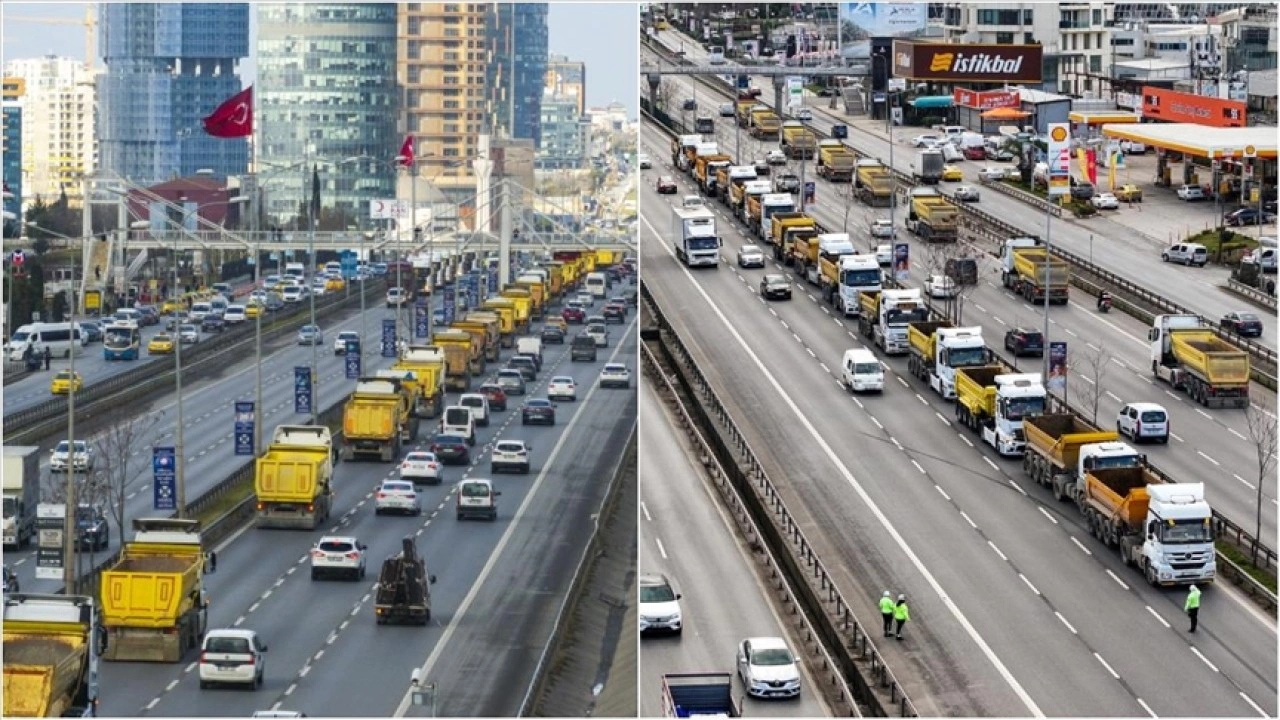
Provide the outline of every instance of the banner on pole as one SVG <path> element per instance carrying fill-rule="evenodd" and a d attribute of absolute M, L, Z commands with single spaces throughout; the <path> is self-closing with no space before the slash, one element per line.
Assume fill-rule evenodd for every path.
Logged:
<path fill-rule="evenodd" d="M 39 503 L 36 508 L 37 512 L 36 526 L 37 530 L 36 570 L 35 575 L 36 579 L 60 580 L 64 578 L 64 537 L 66 505 L 61 503 Z"/>
<path fill-rule="evenodd" d="M 381 357 L 396 358 L 396 322 L 394 318 L 387 318 L 383 320 L 382 328 L 381 347 Z"/>
<path fill-rule="evenodd" d="M 362 368 L 362 356 L 359 343 L 355 341 L 348 341 L 346 345 L 344 358 L 345 376 L 348 379 L 359 379 Z"/>
<path fill-rule="evenodd" d="M 454 321 L 456 310 L 456 299 L 455 286 L 451 284 L 444 288 L 443 299 L 443 313 L 445 325 L 451 325 Z"/>
<path fill-rule="evenodd" d="M 900 283 L 905 282 L 909 279 L 909 245 L 906 243 L 898 243 L 894 244 L 893 265 L 894 278 Z"/>
<path fill-rule="evenodd" d="M 1068 369 L 1067 352 L 1067 342 L 1063 341 L 1049 342 L 1049 376 L 1046 388 L 1052 392 L 1065 393 Z"/>
<path fill-rule="evenodd" d="M 429 307 L 424 302 L 415 305 L 415 338 L 428 338 L 430 334 L 429 321 Z"/>
<path fill-rule="evenodd" d="M 155 447 L 153 451 L 153 510 L 176 510 L 176 455 L 174 447 Z"/>
<path fill-rule="evenodd" d="M 235 414 L 235 456 L 253 456 L 255 452 L 254 442 L 255 414 L 255 404 L 251 401 L 236 401 L 234 410 Z"/>
<path fill-rule="evenodd" d="M 295 414 L 312 414 L 312 379 L 310 366 L 295 366 Z"/>

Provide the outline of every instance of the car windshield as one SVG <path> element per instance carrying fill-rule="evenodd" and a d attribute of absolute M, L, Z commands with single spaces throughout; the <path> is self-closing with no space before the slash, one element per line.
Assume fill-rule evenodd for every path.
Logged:
<path fill-rule="evenodd" d="M 605 372 L 617 373 L 626 371 L 626 367 L 622 365 L 614 364 L 607 364 L 604 368 Z"/>
<path fill-rule="evenodd" d="M 760 250 L 757 246 L 751 245 L 747 245 L 742 248 L 741 252 L 744 254 L 759 254 Z"/>
<path fill-rule="evenodd" d="M 519 452 L 524 450 L 523 444 L 516 442 L 501 442 L 496 446 L 499 452 L 509 453 Z"/>
<path fill-rule="evenodd" d="M 877 363 L 858 363 L 854 365 L 854 375 L 868 375 L 879 374 L 881 371 L 881 366 Z"/>
<path fill-rule="evenodd" d="M 669 585 L 664 584 L 662 585 L 642 585 L 640 588 L 640 603 L 662 603 L 676 601 L 675 594 Z"/>
<path fill-rule="evenodd" d="M 61 441 L 56 448 L 57 452 L 62 453 L 68 452 L 69 446 L 67 441 Z M 84 453 L 86 446 L 82 441 L 75 441 L 76 452 Z"/>
<path fill-rule="evenodd" d="M 1007 401 L 1006 415 L 1009 420 L 1014 421 L 1022 420 L 1027 417 L 1043 414 L 1045 407 L 1045 399 L 1042 397 L 1028 397 L 1024 398 L 1012 398 Z"/>
<path fill-rule="evenodd" d="M 480 397 L 464 397 L 460 399 L 460 405 L 471 407 L 482 407 L 484 403 L 484 398 Z"/>
<path fill-rule="evenodd" d="M 560 376 L 552 379 L 552 384 L 565 384 L 572 385 L 574 382 L 573 378 Z"/>
<path fill-rule="evenodd" d="M 773 666 L 790 665 L 794 662 L 790 653 L 787 649 L 777 648 L 779 649 L 772 649 L 756 650 L 752 655 L 752 664 L 759 666 Z"/>
<path fill-rule="evenodd" d="M 414 489 L 412 483 L 408 483 L 396 481 L 387 481 L 382 484 L 382 490 L 385 492 L 410 492 Z"/>
<path fill-rule="evenodd" d="M 420 452 L 411 452 L 406 457 L 406 461 L 419 462 L 431 462 L 435 460 L 435 456 L 430 453 Z"/>
<path fill-rule="evenodd" d="M 1165 544 L 1177 544 L 1208 543 L 1213 541 L 1213 533 L 1212 524 L 1199 519 L 1191 519 L 1187 520 L 1172 520 L 1167 523 L 1156 524 L 1158 539 Z"/>
<path fill-rule="evenodd" d="M 449 435 L 438 435 L 436 438 L 436 443 L 441 444 L 459 444 L 463 443 L 463 439 L 459 436 Z"/>
<path fill-rule="evenodd" d="M 985 348 L 980 347 L 976 348 L 960 348 L 948 350 L 948 355 L 949 363 L 952 368 L 975 367 L 979 367 L 987 364 L 988 358 L 988 354 Z"/>
<path fill-rule="evenodd" d="M 487 497 L 489 494 L 489 486 L 478 483 L 465 483 L 461 489 L 461 494 L 467 497 Z"/>
<path fill-rule="evenodd" d="M 719 248 L 719 243 L 717 238 L 712 237 L 708 238 L 689 238 L 686 242 L 690 250 L 713 250 Z"/>
<path fill-rule="evenodd" d="M 550 400 L 539 399 L 535 399 L 528 401 L 527 406 L 533 408 L 546 408 L 551 406 Z"/>

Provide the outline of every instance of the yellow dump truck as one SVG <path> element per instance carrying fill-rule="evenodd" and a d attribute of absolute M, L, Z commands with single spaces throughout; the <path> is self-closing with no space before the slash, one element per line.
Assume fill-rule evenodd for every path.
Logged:
<path fill-rule="evenodd" d="M 383 462 L 397 461 L 402 447 L 417 440 L 419 421 L 413 414 L 414 398 L 410 386 L 399 379 L 386 377 L 365 377 L 357 380 L 355 390 L 344 407 L 343 422 L 344 433 L 342 450 L 344 459 L 376 456 Z"/>
<path fill-rule="evenodd" d="M 105 637 L 100 628 L 101 620 L 94 598 L 86 596 L 49 595 L 5 593 L 3 612 L 3 717 L 90 717 L 97 698 L 96 688 L 89 683 L 90 668 L 95 665 Z"/>
<path fill-rule="evenodd" d="M 498 348 L 495 344 L 491 349 L 488 340 L 488 333 L 487 328 L 480 324 L 470 323 L 464 320 L 456 320 L 447 328 L 440 328 L 436 331 L 448 330 L 464 332 L 470 335 L 473 347 L 478 348 L 479 355 L 478 368 L 474 374 L 481 375 L 486 371 L 490 354 L 497 354 L 492 352 Z"/>
<path fill-rule="evenodd" d="M 977 433 L 1002 456 L 1022 456 L 1025 451 L 1023 424 L 1026 417 L 1042 414 L 1045 408 L 1046 394 L 1039 374 L 1022 374 L 999 363 L 993 365 L 978 367 L 963 367 L 955 369 L 956 415 L 958 422 Z"/>
<path fill-rule="evenodd" d="M 459 330 L 441 330 L 434 335 L 433 342 L 445 351 L 446 361 L 446 385 L 450 388 L 464 392 L 470 389 L 472 377 L 480 375 L 483 362 L 479 349 L 473 342 L 470 334 Z"/>
<path fill-rule="evenodd" d="M 797 232 L 789 235 L 789 244 L 784 264 L 798 268 L 797 272 L 803 277 L 808 267 L 816 267 L 818 259 L 820 246 L 820 237 L 817 233 Z"/>
<path fill-rule="evenodd" d="M 1153 326 L 1149 333 L 1151 362 L 1156 377 L 1185 392 L 1194 400 L 1204 406 L 1214 408 L 1230 407 L 1249 408 L 1249 386 L 1251 375 L 1249 354 L 1221 338 L 1214 329 L 1202 325 L 1199 318 L 1193 315 L 1158 315 L 1153 318 Z"/>
<path fill-rule="evenodd" d="M 132 524 L 136 534 L 133 541 L 125 543 L 119 559 L 101 575 L 100 605 L 107 638 L 103 659 L 111 661 L 180 662 L 187 651 L 198 647 L 207 628 L 207 602 L 202 583 L 205 558 L 198 521 L 160 518 L 136 518 Z"/>
<path fill-rule="evenodd" d="M 547 295 L 547 306 L 559 300 L 563 293 L 563 262 L 553 260 L 542 264 L 542 269 L 547 272 L 546 286 L 545 288 Z"/>
<path fill-rule="evenodd" d="M 832 183 L 840 182 L 851 182 L 857 158 L 839 139 L 826 139 L 820 141 L 818 145 L 817 173 Z"/>
<path fill-rule="evenodd" d="M 514 346 L 514 339 L 516 335 L 516 311 L 514 301 L 508 298 L 488 298 L 482 306 L 483 310 L 497 314 L 500 319 L 500 343 L 502 348 L 510 348 Z M 570 267 L 567 263 L 564 267 Z"/>
<path fill-rule="evenodd" d="M 736 101 L 735 114 L 736 121 L 739 127 L 748 129 L 751 125 L 753 109 L 760 105 L 754 99 L 740 99 Z"/>
<path fill-rule="evenodd" d="M 709 174 L 707 169 L 717 163 L 725 163 L 732 162 L 732 157 L 723 153 L 699 156 L 695 161 L 693 174 L 695 180 L 699 187 L 705 190 L 707 188 L 709 179 L 714 182 L 715 178 L 714 174 Z"/>
<path fill-rule="evenodd" d="M 1065 260 L 1049 256 L 1047 249 L 1037 238 L 1027 237 L 1005 240 L 1001 257 L 1003 285 L 1023 297 L 1027 302 L 1043 304 L 1047 293 L 1050 303 L 1067 304 L 1069 297 L 1070 267 Z"/>
<path fill-rule="evenodd" d="M 471 332 L 484 349 L 484 357 L 487 361 L 494 362 L 499 361 L 501 336 L 500 331 L 501 320 L 499 316 L 491 312 L 472 311 L 454 323 L 453 327 Z"/>
<path fill-rule="evenodd" d="M 905 225 L 907 229 L 928 242 L 953 242 L 958 239 L 959 209 L 932 187 L 922 186 L 912 189 L 909 195 L 908 213 Z"/>
<path fill-rule="evenodd" d="M 865 158 L 857 161 L 854 182 L 857 197 L 866 204 L 875 207 L 888 207 L 892 201 L 895 183 L 892 172 L 877 160 Z"/>
<path fill-rule="evenodd" d="M 816 152 L 817 142 L 816 136 L 810 131 L 799 120 L 789 120 L 782 123 L 781 128 L 781 146 L 788 157 L 793 159 L 806 158 L 812 158 Z"/>
<path fill-rule="evenodd" d="M 255 463 L 255 490 L 257 497 L 256 526 L 262 528 L 287 528 L 314 529 L 331 515 L 333 501 L 332 476 L 334 457 L 331 431 L 326 426 L 282 425 L 276 427 L 270 444 Z M 351 442 L 351 432 L 367 432 L 366 428 L 344 417 L 344 431 L 347 442 Z"/>
<path fill-rule="evenodd" d="M 433 418 L 439 416 L 443 406 L 443 384 L 445 365 L 444 353 L 438 347 L 411 345 L 404 350 L 391 369 L 411 374 L 412 378 L 404 381 L 410 383 L 417 382 L 417 391 L 413 394 L 418 403 L 411 413 L 417 418 Z"/>
<path fill-rule="evenodd" d="M 1027 445 L 1023 461 L 1024 472 L 1040 485 L 1055 488 L 1055 497 L 1062 499 L 1065 495 L 1066 485 L 1076 483 L 1081 448 L 1090 445 L 1114 443 L 1118 440 L 1117 432 L 1097 428 L 1071 414 L 1053 413 L 1025 419 L 1023 425 Z"/>
<path fill-rule="evenodd" d="M 816 237 L 816 221 L 810 216 L 803 212 L 780 212 L 771 216 L 771 228 L 772 236 L 768 239 L 773 249 L 774 260 L 782 261 L 786 257 L 786 263 L 790 265 L 789 254 L 789 246 L 793 236 L 799 233 L 812 237 Z"/>
<path fill-rule="evenodd" d="M 515 310 L 515 335 L 523 335 L 528 333 L 532 317 L 532 299 L 528 289 L 514 286 L 509 284 L 501 292 L 501 297 L 513 301 Z"/>
<path fill-rule="evenodd" d="M 545 317 L 547 301 L 548 303 L 546 288 L 541 274 L 521 274 L 511 286 L 529 291 L 529 296 L 531 300 L 531 321 L 542 321 Z"/>
<path fill-rule="evenodd" d="M 774 140 L 778 139 L 781 123 L 780 118 L 766 105 L 757 105 L 751 109 L 751 126 L 750 133 L 754 138 L 762 140 Z"/>

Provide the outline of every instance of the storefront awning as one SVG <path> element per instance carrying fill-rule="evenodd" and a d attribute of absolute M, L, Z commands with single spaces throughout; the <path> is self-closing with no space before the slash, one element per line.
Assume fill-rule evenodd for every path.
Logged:
<path fill-rule="evenodd" d="M 953 98 L 950 96 L 927 96 L 925 97 L 919 97 L 908 102 L 917 109 L 938 109 L 949 108 L 953 106 Z"/>
<path fill-rule="evenodd" d="M 1001 108 L 996 108 L 982 113 L 980 118 L 992 120 L 1017 119 L 1028 117 L 1030 113 L 1016 108 L 1006 107 Z"/>

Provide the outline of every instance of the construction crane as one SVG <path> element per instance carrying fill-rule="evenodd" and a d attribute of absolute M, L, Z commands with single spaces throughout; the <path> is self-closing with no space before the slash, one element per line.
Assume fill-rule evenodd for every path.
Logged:
<path fill-rule="evenodd" d="M 55 25 L 82 25 L 85 29 L 85 68 L 91 71 L 94 69 L 96 57 L 96 34 L 97 20 L 96 3 L 85 3 L 85 15 L 83 20 L 68 18 L 60 18 L 6 15 L 4 19 L 6 23 L 31 23 Z"/>

